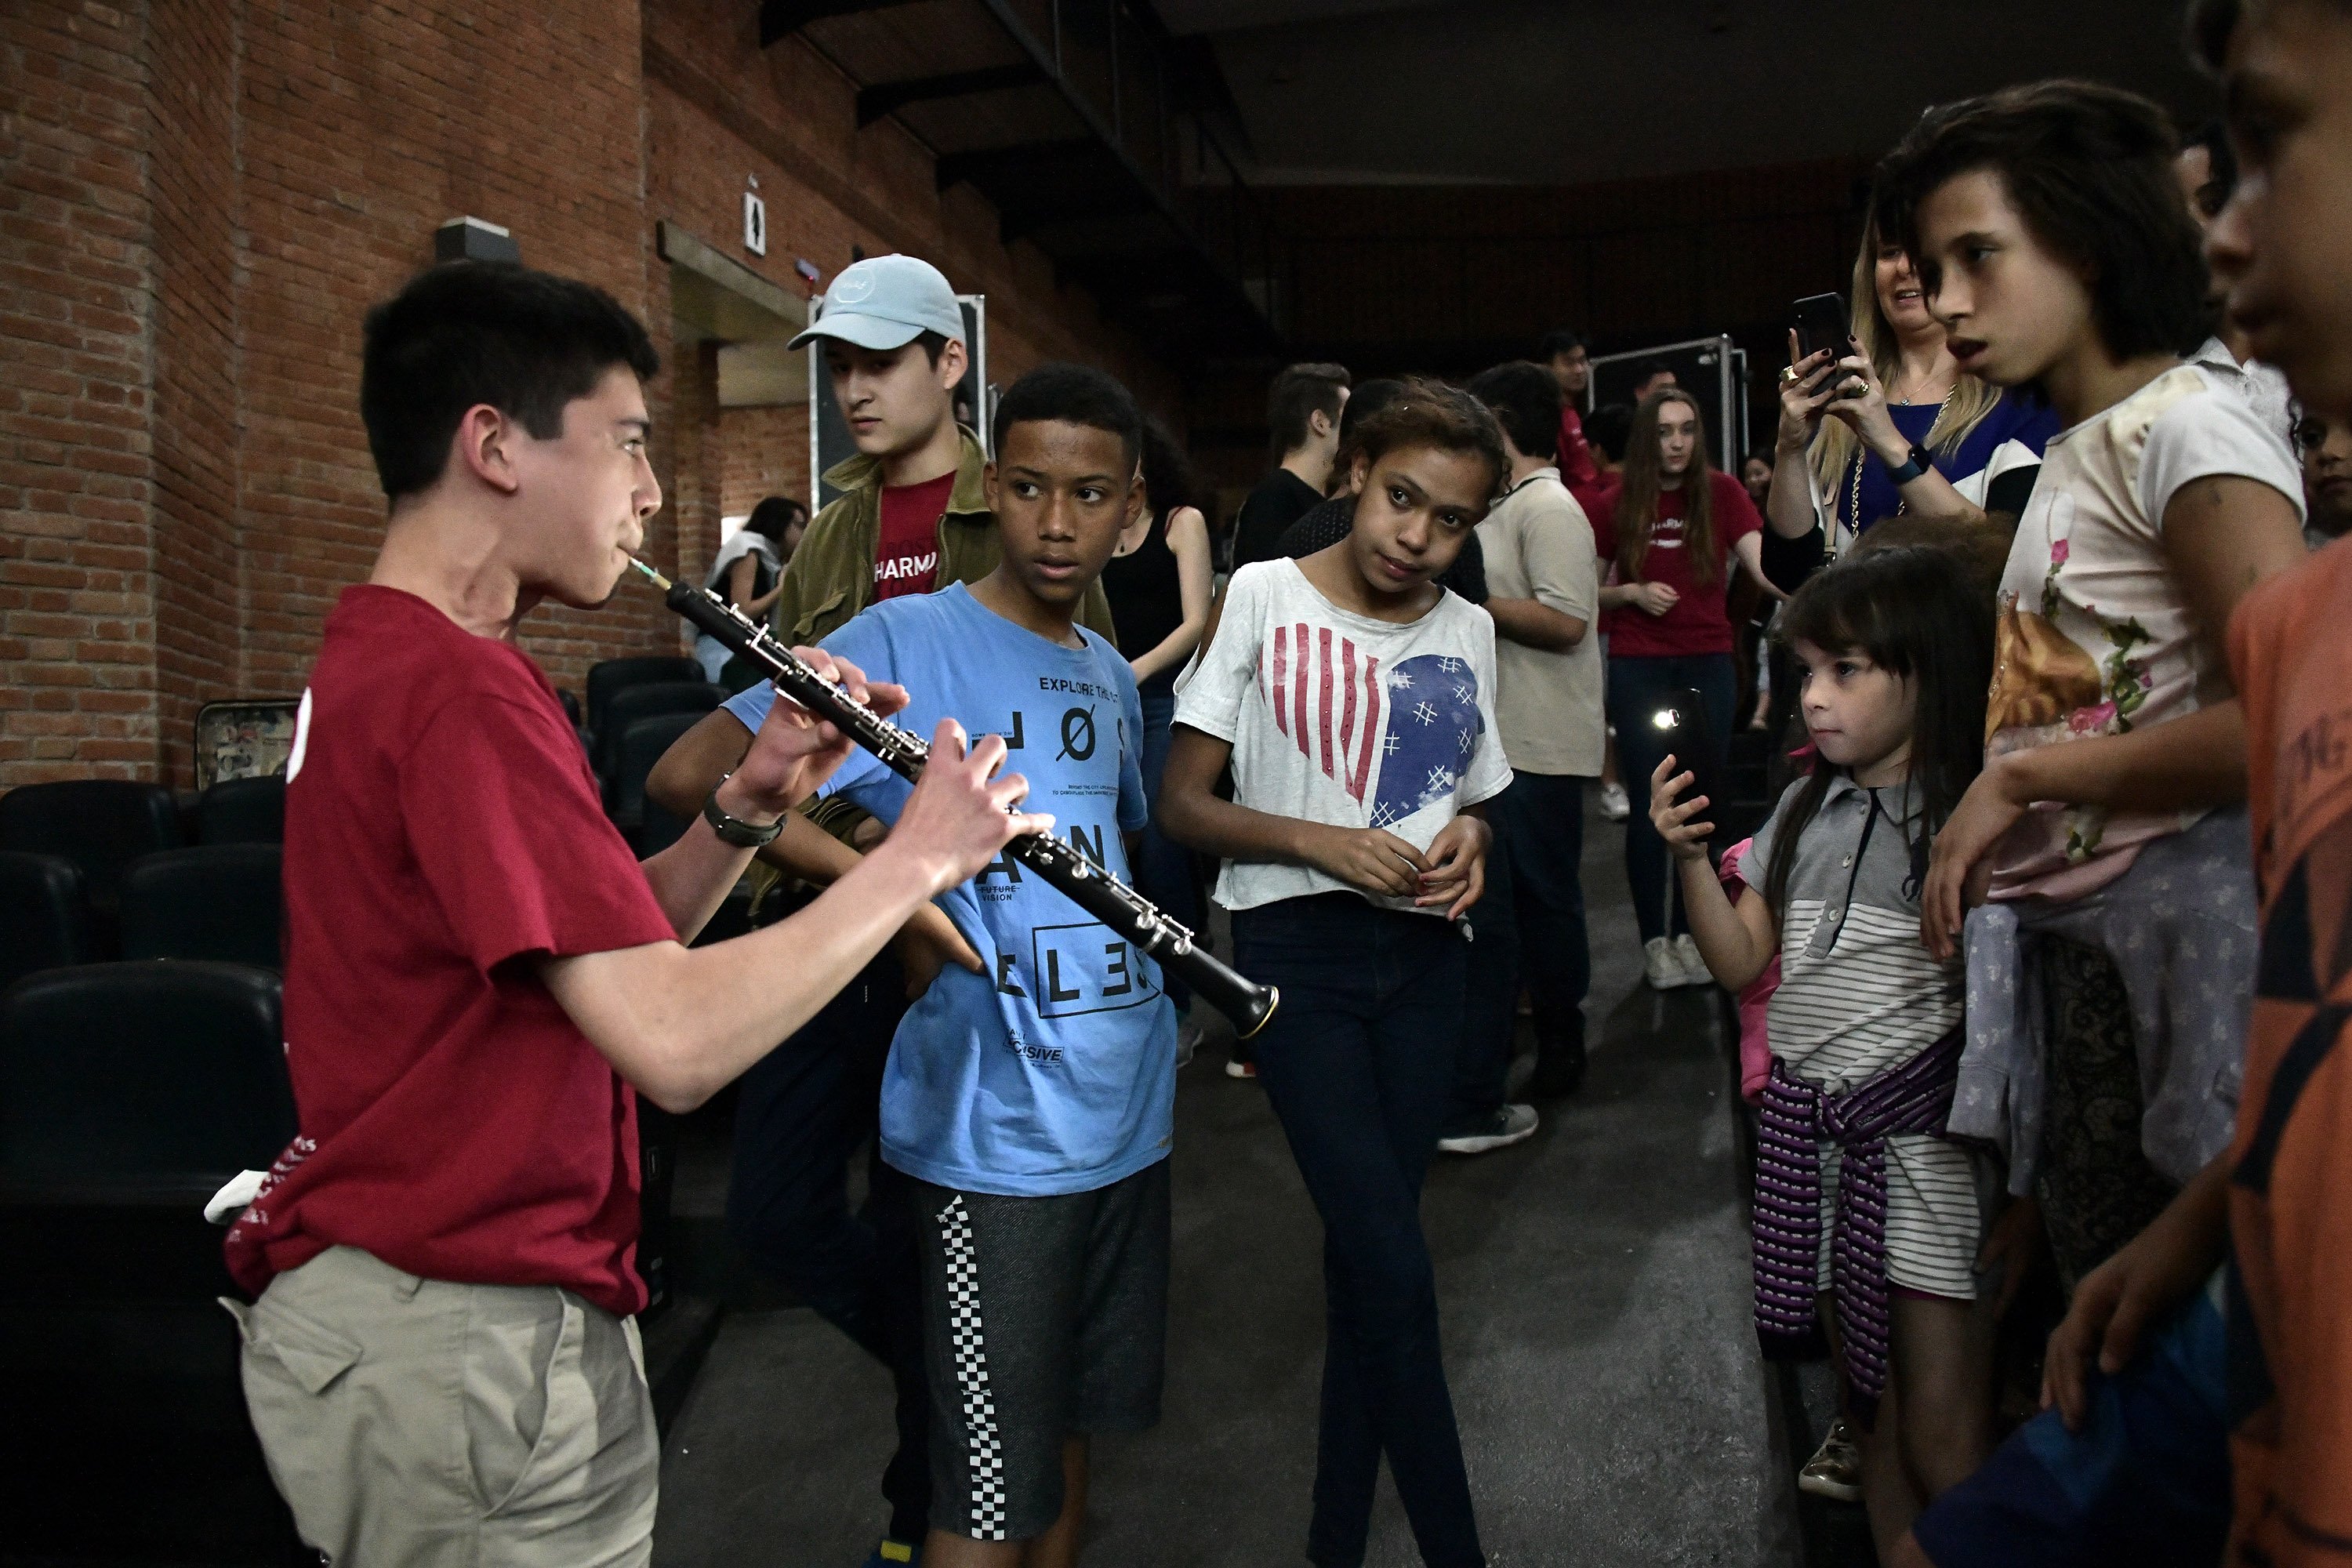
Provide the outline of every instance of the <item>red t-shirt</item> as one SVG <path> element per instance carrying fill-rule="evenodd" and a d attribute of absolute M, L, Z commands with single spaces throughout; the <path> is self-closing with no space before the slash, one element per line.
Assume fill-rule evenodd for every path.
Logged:
<path fill-rule="evenodd" d="M 1582 430 L 1580 413 L 1572 403 L 1563 403 L 1559 427 L 1557 463 L 1563 483 L 1573 490 L 1576 487 L 1594 485 L 1600 476 L 1591 452 L 1589 441 Z"/>
<path fill-rule="evenodd" d="M 882 488 L 880 494 L 880 517 L 872 597 L 877 601 L 907 595 L 928 594 L 933 591 L 939 559 L 939 526 L 952 493 L 956 474 L 952 470 L 934 479 L 913 485 Z"/>
<path fill-rule="evenodd" d="M 646 1295 L 633 1263 L 640 1221 L 635 1095 L 555 1003 L 529 960 L 639 946 L 676 936 L 626 846 L 605 817 L 583 751 L 544 674 L 514 646 L 467 633 L 426 602 L 399 590 L 364 584 L 345 591 L 333 611 L 302 703 L 289 771 L 283 870 L 287 941 L 283 1022 L 300 1131 L 226 1242 L 230 1272 L 251 1292 L 335 1245 L 351 1245 L 418 1276 L 450 1281 L 565 1287 L 616 1314 L 640 1310 Z"/>
<path fill-rule="evenodd" d="M 1611 610 L 1604 618 L 1611 657 L 1679 657 L 1731 652 L 1735 644 L 1725 601 L 1733 571 L 1732 550 L 1741 537 L 1761 531 L 1762 521 L 1744 487 L 1733 477 L 1710 469 L 1711 523 L 1717 559 L 1712 582 L 1703 586 L 1696 583 L 1683 536 L 1684 491 L 1661 491 L 1658 514 L 1638 580 L 1660 583 L 1675 588 L 1681 598 L 1664 616 L 1654 616 L 1634 606 Z M 1617 553 L 1616 505 L 1622 483 L 1613 478 L 1603 486 L 1590 518 L 1604 574 Z"/>

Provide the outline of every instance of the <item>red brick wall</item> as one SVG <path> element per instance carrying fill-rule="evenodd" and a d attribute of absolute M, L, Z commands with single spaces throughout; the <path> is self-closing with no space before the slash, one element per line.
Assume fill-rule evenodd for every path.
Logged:
<path fill-rule="evenodd" d="M 807 501 L 811 497 L 807 405 L 738 406 L 721 410 L 718 437 L 723 475 L 719 512 L 721 516 L 745 516 L 759 500 L 770 495 L 790 496 Z"/>
<path fill-rule="evenodd" d="M 927 152 L 893 124 L 857 130 L 850 87 L 798 41 L 761 51 L 749 0 L 412 0 L 399 6 L 302 0 L 14 0 L 0 8 L 0 784 L 97 773 L 193 782 L 192 719 L 205 700 L 298 691 L 333 598 L 369 569 L 384 516 L 355 408 L 362 311 L 431 259 L 435 227 L 467 214 L 510 227 L 526 261 L 593 280 L 645 316 L 659 347 L 669 349 L 670 280 L 653 237 L 667 219 L 795 292 L 794 257 L 837 272 L 856 247 L 928 255 L 962 288 L 989 293 L 992 374 L 1002 383 L 1045 356 L 1088 359 L 1127 377 L 1155 407 L 1175 412 L 1181 390 L 1027 247 L 1003 247 L 992 212 L 968 189 L 939 195 Z M 652 386 L 656 468 L 673 500 L 648 531 L 648 558 L 695 575 L 714 546 L 733 460 L 786 467 L 733 482 L 805 489 L 805 438 L 727 440 L 728 426 L 797 416 L 771 409 L 719 416 L 708 378 L 679 385 L 674 367 Z M 680 629 L 650 596 L 625 584 L 618 601 L 595 613 L 541 610 L 526 638 L 560 684 L 577 685 L 595 658 L 679 646 Z M 740 195 L 752 174 L 771 205 L 770 256 L 740 251 Z"/>
<path fill-rule="evenodd" d="M 98 5 L 16 3 L 0 8 L 0 782 L 63 776 L 134 776 L 152 769 L 155 758 L 153 585 L 152 576 L 149 300 L 154 278 L 142 169 L 149 137 L 143 16 Z"/>

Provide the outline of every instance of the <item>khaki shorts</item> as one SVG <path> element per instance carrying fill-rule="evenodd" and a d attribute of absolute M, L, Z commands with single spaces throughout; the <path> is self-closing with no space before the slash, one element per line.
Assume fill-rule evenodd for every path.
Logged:
<path fill-rule="evenodd" d="M 583 1568 L 649 1563 L 657 1490 L 658 1444 L 635 1325 L 558 1288 L 468 1285 L 418 1279 L 355 1248 L 338 1247 L 275 1279 L 254 1307 L 223 1300 L 242 1327 L 242 1384 L 270 1470 L 305 1542 L 337 1564 L 465 1564 L 490 1568 Z"/>

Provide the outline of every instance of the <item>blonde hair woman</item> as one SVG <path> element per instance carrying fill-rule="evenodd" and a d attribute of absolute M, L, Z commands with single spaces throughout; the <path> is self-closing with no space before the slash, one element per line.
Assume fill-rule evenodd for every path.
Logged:
<path fill-rule="evenodd" d="M 1874 216 L 1866 227 L 1853 275 L 1851 352 L 1833 361 L 1827 348 L 1800 357 L 1794 331 L 1790 335 L 1791 364 L 1780 374 L 1781 412 L 1766 513 L 1776 534 L 1801 539 L 1827 522 L 1832 554 L 1876 521 L 1899 513 L 1961 522 L 2020 510 L 2056 419 L 2045 405 L 1959 371 L 1948 349 L 1946 331 L 1928 311 L 1924 286 L 1902 247 L 1880 234 Z"/>

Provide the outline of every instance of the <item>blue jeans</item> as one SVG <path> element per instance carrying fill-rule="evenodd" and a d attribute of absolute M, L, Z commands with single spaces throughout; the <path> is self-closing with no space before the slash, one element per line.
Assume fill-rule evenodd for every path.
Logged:
<path fill-rule="evenodd" d="M 1462 1023 L 1467 954 L 1459 931 L 1440 918 L 1377 909 L 1350 892 L 1283 900 L 1234 914 L 1238 965 L 1246 974 L 1281 987 L 1282 1002 L 1256 1040 L 1259 1076 L 1325 1227 L 1327 1343 L 1308 1559 L 1323 1568 L 1349 1568 L 1363 1562 L 1381 1457 L 1384 1453 L 1424 1561 L 1434 1568 L 1477 1568 L 1484 1561 L 1441 1353 L 1433 1267 L 1419 1218 L 1419 1195 L 1443 1119 Z"/>
<path fill-rule="evenodd" d="M 1678 704 L 1685 689 L 1695 688 L 1701 693 L 1706 715 L 1709 753 L 1696 772 L 1719 784 L 1726 773 L 1736 689 L 1733 661 L 1728 653 L 1682 657 L 1612 657 L 1607 667 L 1607 711 L 1615 728 L 1621 773 L 1632 807 L 1625 836 L 1625 867 L 1643 941 L 1688 931 L 1664 845 L 1651 823 L 1648 811 L 1649 779 L 1670 748 L 1668 739 L 1651 721 L 1659 709 Z M 1685 766 L 1695 766 L 1694 759 L 1683 757 Z"/>
<path fill-rule="evenodd" d="M 1466 1017 L 1445 1131 L 1448 1137 L 1485 1131 L 1503 1104 L 1517 1026 L 1517 999 L 1523 982 L 1531 995 L 1538 1040 L 1546 1047 L 1583 1043 L 1582 1006 L 1590 984 L 1591 966 L 1580 876 L 1584 784 L 1582 777 L 1516 773 L 1510 787 L 1487 802 L 1486 814 L 1496 838 L 1487 858 L 1485 894 L 1465 917 L 1475 936 L 1468 956 Z"/>
<path fill-rule="evenodd" d="M 849 1207 L 847 1175 L 859 1147 L 876 1137 L 882 1068 L 904 1005 L 902 975 L 887 952 L 867 967 L 802 1028 L 748 1070 L 740 1081 L 726 1214 L 729 1234 L 761 1270 L 790 1287 L 803 1301 L 884 1364 L 894 1377 L 898 1444 L 880 1487 L 890 1507 L 892 1539 L 919 1542 L 928 1529 L 931 1489 L 929 1459 L 929 1393 L 923 1356 L 919 1253 L 908 1179 L 875 1154 L 869 1160 L 868 1200 L 860 1211 Z"/>
<path fill-rule="evenodd" d="M 1178 921 L 1199 932 L 1201 917 L 1195 870 L 1191 851 L 1167 838 L 1154 821 L 1146 826 L 1132 858 L 1137 890 Z M 1143 724 L 1141 771 L 1146 797 L 1156 813 L 1171 739 L 1175 699 L 1172 691 L 1145 691 L 1141 696 Z M 1162 966 L 1163 989 L 1181 1020 L 1192 1001 L 1188 984 L 1172 971 Z"/>

